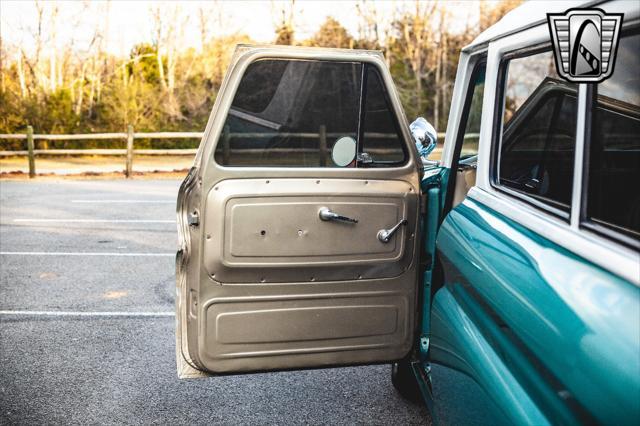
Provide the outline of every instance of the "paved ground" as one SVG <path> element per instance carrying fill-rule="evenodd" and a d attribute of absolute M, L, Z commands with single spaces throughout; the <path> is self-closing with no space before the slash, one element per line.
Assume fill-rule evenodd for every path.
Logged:
<path fill-rule="evenodd" d="M 0 363 L 0 424 L 79 424 L 167 424 L 326 423 L 420 424 L 431 423 L 425 407 L 401 400 L 389 382 L 389 366 L 380 366 L 234 376 L 192 380 L 178 380 L 175 371 L 174 348 L 174 253 L 177 245 L 173 211 L 179 181 L 76 181 L 14 182 L 0 181 Z M 128 312 L 133 316 L 40 316 L 27 313 L 40 311 L 71 312 Z M 138 316 L 152 312 L 161 316 Z M 28 311 L 17 315 L 6 312 Z"/>

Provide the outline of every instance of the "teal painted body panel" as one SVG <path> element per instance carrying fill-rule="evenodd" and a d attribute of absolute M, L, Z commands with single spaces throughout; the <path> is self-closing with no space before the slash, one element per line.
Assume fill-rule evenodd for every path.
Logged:
<path fill-rule="evenodd" d="M 609 424 L 633 424 L 640 418 L 640 288 L 580 258 L 477 202 L 468 198 L 446 217 L 438 233 L 437 246 L 445 283 L 435 294 L 431 309 L 430 360 L 465 373 L 472 378 L 497 406 L 508 424 L 574 424 L 595 422 Z"/>

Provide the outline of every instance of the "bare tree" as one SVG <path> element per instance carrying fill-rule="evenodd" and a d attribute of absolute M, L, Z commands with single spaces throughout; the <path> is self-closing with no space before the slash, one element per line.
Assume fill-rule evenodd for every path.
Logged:
<path fill-rule="evenodd" d="M 6 82 L 4 69 L 5 57 L 5 51 L 3 43 L 3 38 L 1 34 L 0 35 L 0 93 L 4 93 L 6 90 Z"/>
<path fill-rule="evenodd" d="M 478 3 L 479 11 L 479 30 L 483 31 L 490 26 L 502 18 L 508 12 L 521 4 L 524 0 L 502 0 L 494 4 L 490 4 L 482 0 Z"/>
<path fill-rule="evenodd" d="M 20 48 L 19 52 L 19 56 L 17 62 L 17 70 L 20 88 L 21 90 L 21 98 L 23 99 L 27 97 L 27 89 L 25 73 L 23 63 L 24 62 L 23 57 L 23 52 Z"/>
<path fill-rule="evenodd" d="M 357 47 L 360 48 L 380 50 L 384 53 L 386 64 L 390 67 L 393 61 L 392 53 L 389 49 L 389 41 L 394 30 L 393 24 L 396 20 L 398 11 L 397 6 L 385 13 L 380 13 L 377 7 L 377 3 L 370 0 L 360 0 L 356 5 L 356 12 L 359 18 L 358 23 L 358 34 Z"/>
<path fill-rule="evenodd" d="M 184 38 L 184 29 L 187 22 L 187 17 L 183 16 L 180 4 L 176 4 L 172 9 L 165 9 L 162 4 L 152 8 L 152 13 L 154 21 L 154 27 L 155 43 L 157 51 L 157 60 L 161 83 L 164 90 L 172 97 L 176 82 L 175 75 L 178 52 Z M 166 68 L 163 60 L 166 60 Z"/>
<path fill-rule="evenodd" d="M 447 29 L 448 19 L 448 14 L 445 8 L 438 6 L 438 22 L 437 43 L 434 47 L 435 58 L 436 60 L 435 67 L 434 92 L 433 90 L 434 100 L 434 111 L 433 124 L 438 127 L 440 120 L 440 115 L 441 109 L 444 105 L 447 99 L 447 88 L 448 84 L 447 73 L 447 68 L 448 48 L 447 43 L 448 33 Z"/>
<path fill-rule="evenodd" d="M 198 25 L 200 36 L 200 48 L 202 52 L 205 48 L 205 46 L 211 37 L 209 29 L 212 27 L 217 28 L 219 32 L 225 32 L 226 24 L 222 14 L 223 10 L 222 6 L 218 0 L 214 0 L 199 6 L 197 11 Z"/>
<path fill-rule="evenodd" d="M 428 65 L 427 56 L 431 50 L 428 47 L 432 46 L 433 35 L 434 36 L 431 22 L 436 10 L 436 2 L 423 2 L 415 0 L 413 13 L 406 13 L 399 22 L 400 42 L 402 49 L 403 56 L 407 59 L 415 79 L 415 87 L 416 105 L 418 112 L 422 111 L 423 106 L 422 102 L 423 80 L 427 75 Z"/>
<path fill-rule="evenodd" d="M 57 18 L 59 9 L 57 5 L 53 4 L 50 15 L 50 24 L 49 57 L 49 88 L 51 92 L 55 92 L 58 86 L 58 78 L 57 76 L 58 70 L 56 62 L 57 60 Z"/>
<path fill-rule="evenodd" d="M 381 43 L 379 31 L 379 19 L 376 7 L 372 2 L 364 0 L 360 0 L 360 2 L 356 4 L 356 12 L 359 18 L 358 25 L 358 35 L 361 41 L 369 42 L 371 47 L 376 46 L 380 46 Z"/>
<path fill-rule="evenodd" d="M 167 89 L 167 84 L 165 78 L 164 66 L 162 56 L 164 48 L 164 42 L 166 29 L 160 5 L 156 5 L 151 11 L 154 24 L 154 42 L 156 49 L 156 56 L 158 67 L 159 77 L 162 87 L 166 92 Z"/>
<path fill-rule="evenodd" d="M 272 0 L 272 14 L 276 14 L 279 15 L 279 21 L 276 21 L 276 37 L 275 44 L 286 45 L 293 45 L 294 41 L 294 26 L 295 6 L 296 0 L 289 0 L 289 2 L 280 2 L 280 8 L 276 7 L 276 3 Z"/>

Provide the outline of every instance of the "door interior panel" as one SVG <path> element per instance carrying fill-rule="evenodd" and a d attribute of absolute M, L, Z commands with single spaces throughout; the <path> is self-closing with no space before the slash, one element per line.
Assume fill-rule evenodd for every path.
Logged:
<path fill-rule="evenodd" d="M 393 277 L 402 274 L 411 262 L 413 255 L 412 248 L 402 243 L 413 236 L 416 222 L 416 215 L 410 213 L 416 210 L 416 199 L 410 186 L 400 181 L 378 181 L 326 179 L 321 181 L 310 179 L 272 179 L 268 181 L 253 179 L 230 179 L 219 183 L 209 192 L 204 217 L 204 232 L 209 237 L 204 239 L 203 257 L 205 269 L 216 281 L 228 284 L 235 283 L 300 281 L 302 276 L 309 281 L 327 281 Z M 355 223 L 321 220 L 318 213 L 324 207 L 338 213 L 359 221 Z M 388 243 L 382 243 L 376 235 L 381 230 L 390 228 L 404 219 L 408 220 Z"/>
<path fill-rule="evenodd" d="M 292 284 L 264 289 L 259 297 L 253 294 L 254 288 L 231 286 L 227 293 L 230 297 L 212 298 L 203 308 L 204 312 L 201 335 L 203 351 L 200 360 L 209 369 L 217 372 L 277 369 L 350 363 L 366 358 L 369 362 L 404 356 L 411 346 L 412 297 L 406 292 L 407 287 L 395 279 L 379 290 L 370 291 L 371 282 L 341 283 L 342 289 L 335 285 L 330 292 L 321 283 L 303 284 Z M 231 296 L 241 294 L 246 296 Z"/>
<path fill-rule="evenodd" d="M 198 330 L 198 352 L 191 357 L 204 369 L 215 372 L 250 371 L 387 361 L 402 358 L 411 348 L 416 296 L 415 263 L 418 199 L 416 192 L 408 182 L 396 180 L 324 179 L 276 179 L 225 179 L 213 186 L 207 195 L 203 214 L 202 266 L 204 270 L 198 291 L 193 294 L 191 304 L 194 314 L 188 318 Z M 359 220 L 355 223 L 320 220 L 320 208 L 328 208 L 337 213 Z M 408 220 L 386 244 L 377 238 L 379 230 L 388 229 L 404 219 Z"/>
<path fill-rule="evenodd" d="M 243 262 L 243 258 L 267 258 L 278 263 L 288 263 L 299 259 L 308 262 L 310 257 L 315 259 L 311 262 L 323 262 L 326 257 L 335 258 L 348 255 L 364 258 L 371 258 L 382 261 L 387 260 L 382 254 L 391 254 L 391 260 L 398 255 L 396 240 L 391 243 L 382 244 L 376 239 L 375 230 L 385 228 L 387 224 L 399 221 L 404 213 L 402 199 L 372 200 L 362 196 L 356 197 L 334 196 L 329 203 L 326 196 L 303 197 L 293 200 L 289 197 L 268 197 L 260 196 L 253 198 L 232 199 L 227 202 L 225 214 L 228 219 L 224 250 L 227 263 Z M 344 222 L 324 222 L 318 216 L 321 208 L 327 208 L 349 217 L 359 218 L 367 220 L 367 225 L 359 227 L 355 224 Z M 372 217 L 367 217 L 373 210 L 378 213 Z"/>

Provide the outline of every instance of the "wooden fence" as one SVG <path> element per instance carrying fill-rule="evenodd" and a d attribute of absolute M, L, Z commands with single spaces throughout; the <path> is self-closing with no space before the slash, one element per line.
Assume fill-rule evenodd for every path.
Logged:
<path fill-rule="evenodd" d="M 23 134 L 0 134 L 0 140 L 27 140 L 27 150 L 0 150 L 0 157 L 17 156 L 28 156 L 29 177 L 33 178 L 36 174 L 35 160 L 37 155 L 121 155 L 126 157 L 125 170 L 126 177 L 131 177 L 133 170 L 133 155 L 195 155 L 197 149 L 134 149 L 134 139 L 201 139 L 204 132 L 134 132 L 133 126 L 129 125 L 127 133 L 105 133 L 83 134 L 34 134 L 32 126 L 27 126 L 27 132 Z M 327 137 L 338 136 L 341 135 L 326 132 L 325 126 L 321 126 L 318 133 L 242 133 L 236 134 L 225 131 L 222 143 L 224 159 L 228 159 L 233 150 L 230 147 L 230 140 L 234 137 L 251 138 L 261 138 L 277 136 L 286 136 L 318 139 L 320 151 L 327 151 Z M 35 140 L 56 141 L 101 140 L 126 140 L 126 149 L 35 149 Z M 389 134 L 367 134 L 372 137 L 389 137 Z M 248 154 L 252 151 L 262 151 L 253 149 L 244 149 L 241 151 Z M 437 135 L 441 141 L 444 137 L 444 133 Z M 310 151 L 306 148 L 302 148 L 298 151 Z"/>
<path fill-rule="evenodd" d="M 203 137 L 203 132 L 135 132 L 130 124 L 126 133 L 104 133 L 64 135 L 34 134 L 32 126 L 28 126 L 26 134 L 0 134 L 0 139 L 7 140 L 27 140 L 27 151 L 0 151 L 0 157 L 13 156 L 28 156 L 29 176 L 34 177 L 36 173 L 35 159 L 37 155 L 121 155 L 126 156 L 125 174 L 128 178 L 132 175 L 134 154 L 147 155 L 194 155 L 197 149 L 142 149 L 134 150 L 134 139 L 179 139 L 183 138 L 194 139 L 199 139 Z M 81 140 L 126 140 L 126 149 L 35 149 L 35 140 L 55 141 L 60 140 L 66 141 Z"/>

